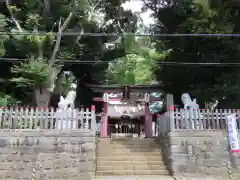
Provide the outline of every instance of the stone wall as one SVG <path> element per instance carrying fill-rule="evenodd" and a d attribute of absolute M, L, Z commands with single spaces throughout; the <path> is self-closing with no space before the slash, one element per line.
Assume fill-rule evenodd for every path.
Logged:
<path fill-rule="evenodd" d="M 170 143 L 170 151 L 169 164 L 171 164 L 171 169 L 173 174 L 185 173 L 189 173 L 209 175 L 215 175 L 223 177 L 228 176 L 228 163 L 231 161 L 228 144 L 227 132 L 217 131 L 196 131 L 192 130 L 186 131 L 180 130 L 182 131 L 178 131 L 169 133 Z"/>
<path fill-rule="evenodd" d="M 35 169 L 35 179 L 50 180 L 56 179 L 61 180 L 65 179 L 78 180 L 76 179 L 88 180 L 92 179 L 93 172 L 95 171 L 95 150 L 96 144 L 94 133 L 88 130 L 80 130 L 64 132 L 47 130 L 46 131 L 20 130 L 22 131 L 0 131 L 0 179 L 25 179 L 29 180 L 32 176 L 33 169 Z"/>
<path fill-rule="evenodd" d="M 170 154 L 170 143 L 169 139 L 170 140 L 169 136 L 165 135 L 167 136 L 159 135 L 156 139 L 156 143 L 158 143 L 160 148 L 161 148 L 164 164 L 166 165 L 167 169 L 168 170 L 171 175 L 172 173 L 172 168 Z"/>

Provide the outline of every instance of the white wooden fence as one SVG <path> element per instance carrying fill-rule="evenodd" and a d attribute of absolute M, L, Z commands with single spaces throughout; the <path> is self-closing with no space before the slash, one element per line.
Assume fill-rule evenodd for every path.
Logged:
<path fill-rule="evenodd" d="M 211 112 L 210 110 L 206 109 L 189 110 L 183 109 L 175 109 L 167 112 L 158 116 L 157 124 L 158 128 L 158 134 L 161 135 L 165 136 L 166 135 L 170 132 L 176 130 L 222 130 L 227 129 L 227 116 L 231 114 L 235 113 L 237 117 L 237 126 L 240 131 L 240 110 L 230 109 L 217 109 Z"/>
<path fill-rule="evenodd" d="M 240 110 L 231 109 L 227 109 L 221 110 L 223 109 L 217 109 L 212 112 L 207 109 L 188 110 L 184 109 L 176 109 L 172 111 L 169 112 L 171 121 L 170 125 L 172 130 L 177 129 L 198 129 L 202 130 L 213 129 L 226 129 L 227 127 L 227 116 L 233 113 L 237 113 L 237 122 L 238 130 L 240 127 L 240 119 L 238 118 L 240 114 Z"/>
<path fill-rule="evenodd" d="M 0 108 L 0 129 L 57 129 L 61 130 L 70 129 L 87 129 L 96 130 L 96 121 L 95 108 L 93 105 L 90 111 L 88 108 L 84 109 L 79 109 L 59 111 L 53 108 L 24 108 L 20 107 Z"/>

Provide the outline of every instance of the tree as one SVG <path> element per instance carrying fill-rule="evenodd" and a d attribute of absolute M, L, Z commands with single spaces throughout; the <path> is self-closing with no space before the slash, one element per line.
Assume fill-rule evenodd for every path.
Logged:
<path fill-rule="evenodd" d="M 9 95 L 8 95 L 1 93 L 0 94 L 0 107 L 12 106 L 20 104 L 21 102 L 17 100 Z"/>
<path fill-rule="evenodd" d="M 39 106 L 47 106 L 51 95 L 55 88 L 56 83 L 59 79 L 58 77 L 62 75 L 62 71 L 66 69 L 66 66 L 56 65 L 58 59 L 77 59 L 89 61 L 89 60 L 98 61 L 107 60 L 112 57 L 111 52 L 119 50 L 122 52 L 114 55 L 121 56 L 125 53 L 117 47 L 111 50 L 105 48 L 105 43 L 114 41 L 117 37 L 96 37 L 82 36 L 81 34 L 85 32 L 120 32 L 122 28 L 126 31 L 135 32 L 136 17 L 129 11 L 124 11 L 121 7 L 122 1 L 118 1 L 84 0 L 63 1 L 58 0 L 54 1 L 45 0 L 37 1 L 39 0 L 12 1 L 12 4 L 5 0 L 5 4 L 8 10 L 5 14 L 7 17 L 5 28 L 7 31 L 12 32 L 4 43 L 5 49 L 5 57 L 26 58 L 27 60 L 12 67 L 12 72 L 21 76 L 10 79 L 19 86 L 28 86 L 33 90 L 36 98 L 36 104 Z M 76 76 L 83 76 L 89 73 L 93 67 L 92 64 L 74 66 L 74 68 L 70 67 Z M 48 32 L 43 35 L 14 35 L 15 32 L 21 33 L 25 32 L 29 33 L 34 32 Z M 79 36 L 75 37 L 67 37 L 60 35 L 65 32 L 79 32 Z M 53 32 L 59 34 L 54 37 Z"/>
<path fill-rule="evenodd" d="M 155 77 L 154 73 L 156 65 L 155 60 L 160 58 L 161 54 L 156 53 L 151 42 L 149 38 L 141 37 L 127 36 L 123 38 L 122 43 L 128 54 L 121 58 L 116 59 L 110 63 L 106 73 L 106 77 L 109 83 L 114 84 L 130 85 L 139 84 L 151 84 Z"/>
<path fill-rule="evenodd" d="M 232 77 L 237 74 L 238 68 L 234 67 L 221 67 L 217 66 L 213 67 L 201 66 L 185 66 L 181 65 L 182 62 L 197 63 L 221 63 L 238 62 L 239 52 L 238 40 L 236 38 L 226 37 L 202 37 L 166 37 L 160 38 L 156 36 L 153 40 L 158 43 L 156 47 L 157 51 L 169 50 L 169 54 L 166 56 L 165 61 L 179 63 L 179 65 L 173 66 L 165 66 L 158 70 L 156 75 L 159 81 L 162 81 L 166 86 L 165 90 L 174 94 L 180 99 L 181 93 L 188 92 L 197 97 L 203 102 L 212 98 L 230 98 L 234 93 L 235 99 L 237 94 L 229 90 L 236 86 L 236 81 L 233 83 Z M 162 0 L 157 3 L 154 1 L 143 0 L 146 7 L 151 9 L 157 22 L 152 29 L 152 33 L 167 33 L 172 34 L 176 33 L 185 34 L 195 33 L 224 34 L 230 34 L 236 32 L 235 29 L 236 10 L 231 2 L 204 1 L 188 0 L 178 1 Z"/>
<path fill-rule="evenodd" d="M 0 35 L 0 56 L 3 56 L 5 54 L 4 43 L 7 38 L 7 36 L 5 35 Z M 6 17 L 2 14 L 0 14 L 0 31 L 3 32 L 5 31 L 4 28 Z"/>
<path fill-rule="evenodd" d="M 36 101 L 37 106 L 48 106 L 51 94 L 55 87 L 55 81 L 58 75 L 61 71 L 61 66 L 54 66 L 58 54 L 62 36 L 61 34 L 65 31 L 69 24 L 74 14 L 80 10 L 76 4 L 70 4 L 73 10 L 69 12 L 67 16 L 64 21 L 60 18 L 57 30 L 59 35 L 55 39 L 50 35 L 38 36 L 40 35 L 32 36 L 20 36 L 12 35 L 12 40 L 21 44 L 25 42 L 32 49 L 28 50 L 27 54 L 31 54 L 32 56 L 29 61 L 23 62 L 19 65 L 16 65 L 11 71 L 21 76 L 17 78 L 14 78 L 11 80 L 21 86 L 32 86 L 35 95 Z M 5 0 L 6 5 L 12 20 L 14 22 L 16 29 L 12 29 L 12 32 L 16 32 L 20 33 L 27 32 L 39 32 L 40 20 L 41 19 L 40 14 L 31 12 L 27 15 L 27 19 L 25 24 L 23 28 L 18 21 L 15 16 L 23 9 L 19 9 L 14 6 L 10 6 L 8 0 Z M 43 47 L 46 45 L 50 45 L 54 44 L 54 46 L 49 61 L 44 59 L 44 54 Z M 26 5 L 26 9 L 33 5 L 31 3 Z"/>

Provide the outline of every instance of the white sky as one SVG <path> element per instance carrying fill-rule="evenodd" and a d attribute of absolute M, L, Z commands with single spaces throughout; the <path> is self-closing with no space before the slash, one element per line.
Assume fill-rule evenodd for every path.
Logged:
<path fill-rule="evenodd" d="M 121 6 L 125 9 L 131 9 L 133 13 L 134 12 L 141 12 L 141 7 L 142 9 L 143 4 L 141 0 L 132 0 L 128 1 Z M 141 18 L 142 18 L 145 25 L 148 25 L 154 22 L 154 21 L 150 16 L 151 12 L 150 10 L 146 11 L 148 12 L 142 13 Z"/>

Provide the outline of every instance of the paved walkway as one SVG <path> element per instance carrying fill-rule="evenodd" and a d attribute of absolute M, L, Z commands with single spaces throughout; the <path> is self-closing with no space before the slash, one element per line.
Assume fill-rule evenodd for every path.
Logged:
<path fill-rule="evenodd" d="M 223 178 L 214 177 L 210 176 L 175 176 L 173 177 L 169 176 L 99 176 L 98 178 L 97 176 L 95 180 L 223 180 Z"/>
<path fill-rule="evenodd" d="M 170 176 L 102 176 L 100 177 L 96 177 L 96 179 L 94 180 L 174 180 L 174 178 Z"/>
<path fill-rule="evenodd" d="M 191 175 L 187 174 L 185 175 L 181 175 L 172 177 L 175 179 L 173 180 L 228 180 L 225 178 L 216 177 L 210 176 L 200 176 L 192 174 Z"/>

